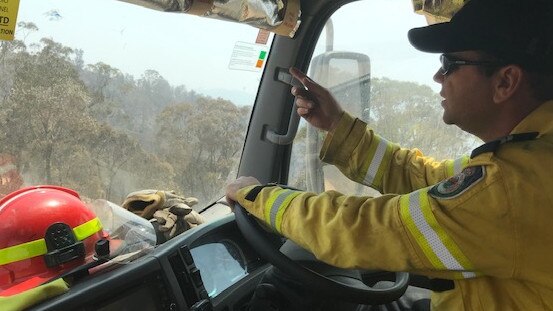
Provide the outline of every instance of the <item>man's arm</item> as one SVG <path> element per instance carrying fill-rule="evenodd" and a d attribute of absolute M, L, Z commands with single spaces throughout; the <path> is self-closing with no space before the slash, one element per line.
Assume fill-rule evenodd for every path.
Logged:
<path fill-rule="evenodd" d="M 265 186 L 257 184 L 246 186 L 232 194 L 233 199 L 243 205 L 247 210 L 285 236 L 312 252 L 318 259 L 333 265 L 346 268 L 379 269 L 394 271 L 409 271 L 433 277 L 456 279 L 476 277 L 481 273 L 501 277 L 511 276 L 514 267 L 512 249 L 504 246 L 513 240 L 513 225 L 505 215 L 509 209 L 504 190 L 495 168 L 480 171 L 479 167 L 470 169 L 471 178 L 466 178 L 456 186 L 446 182 L 403 195 L 386 195 L 376 198 L 347 196 L 334 191 L 328 191 L 318 195 L 274 186 Z M 483 237 L 488 236 L 493 223 L 494 237 L 505 241 L 489 244 Z M 500 209 L 487 209 L 481 208 L 491 201 Z"/>
<path fill-rule="evenodd" d="M 344 111 L 336 100 L 328 90 L 315 82 L 299 70 L 291 67 L 290 72 L 304 87 L 293 87 L 291 91 L 296 98 L 297 113 L 313 126 L 328 132 L 319 156 L 322 160 L 338 167 L 348 178 L 376 189 L 383 193 L 407 193 L 436 183 L 461 171 L 468 162 L 468 157 L 438 162 L 423 156 L 419 150 L 412 150 L 402 149 L 397 145 L 377 135 L 362 121 L 354 118 Z"/>
<path fill-rule="evenodd" d="M 469 161 L 468 155 L 455 160 L 436 161 L 432 158 L 426 157 L 417 149 L 404 149 L 397 145 L 376 134 L 362 121 L 349 115 L 348 113 L 344 113 L 333 131 L 328 133 L 321 149 L 320 156 L 321 160 L 337 167 L 350 179 L 376 189 L 383 193 L 394 193 L 403 194 L 435 184 L 462 171 Z"/>

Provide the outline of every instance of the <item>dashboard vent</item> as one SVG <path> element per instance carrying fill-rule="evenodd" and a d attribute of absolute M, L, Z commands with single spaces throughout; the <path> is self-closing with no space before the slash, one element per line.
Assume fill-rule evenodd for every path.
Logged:
<path fill-rule="evenodd" d="M 188 270 L 189 270 L 183 259 L 179 253 L 176 253 L 169 256 L 169 262 L 172 268 L 174 274 L 181 289 L 181 291 L 185 299 L 187 306 L 190 307 L 198 301 L 198 298 Z"/>

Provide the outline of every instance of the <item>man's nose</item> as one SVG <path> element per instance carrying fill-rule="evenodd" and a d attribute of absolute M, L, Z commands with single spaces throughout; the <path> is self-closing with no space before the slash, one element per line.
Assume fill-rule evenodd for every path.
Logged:
<path fill-rule="evenodd" d="M 444 79 L 445 76 L 442 74 L 441 69 L 438 69 L 434 75 L 433 78 L 434 81 L 441 84 L 443 83 Z"/>

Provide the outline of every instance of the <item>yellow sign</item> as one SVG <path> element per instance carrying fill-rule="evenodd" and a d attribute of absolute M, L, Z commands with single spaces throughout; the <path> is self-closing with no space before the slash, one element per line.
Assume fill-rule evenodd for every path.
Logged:
<path fill-rule="evenodd" d="M 19 0 L 0 0 L 0 40 L 13 40 L 14 38 L 16 24 L 17 20 L 17 16 L 19 7 Z"/>

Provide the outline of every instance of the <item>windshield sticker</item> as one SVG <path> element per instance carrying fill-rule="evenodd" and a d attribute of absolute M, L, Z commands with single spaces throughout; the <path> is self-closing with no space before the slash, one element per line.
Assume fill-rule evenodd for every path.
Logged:
<path fill-rule="evenodd" d="M 478 181 L 482 180 L 485 175 L 485 171 L 484 167 L 480 166 L 466 167 L 462 172 L 446 180 L 439 183 L 432 187 L 429 193 L 432 197 L 439 199 L 449 199 L 457 197 L 463 193 L 478 182 Z"/>
<path fill-rule="evenodd" d="M 229 69 L 234 70 L 254 71 L 257 72 L 261 71 L 263 67 L 266 60 L 267 52 L 267 48 L 265 45 L 255 44 L 244 42 L 236 42 L 231 57 L 229 65 Z"/>
<path fill-rule="evenodd" d="M 0 0 L 0 40 L 13 40 L 14 36 L 16 23 L 19 6 L 19 0 Z"/>
<path fill-rule="evenodd" d="M 269 37 L 270 33 L 268 30 L 260 29 L 257 36 L 255 43 L 260 44 L 267 44 Z"/>

